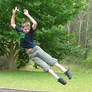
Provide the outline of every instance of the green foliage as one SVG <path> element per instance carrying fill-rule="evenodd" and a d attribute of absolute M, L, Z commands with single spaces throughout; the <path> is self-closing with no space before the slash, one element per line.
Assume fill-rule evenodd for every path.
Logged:
<path fill-rule="evenodd" d="M 57 25 L 63 24 L 62 25 L 68 23 L 66 22 L 73 18 L 75 14 L 76 14 L 81 10 L 85 8 L 86 4 L 85 0 L 51 0 L 0 0 L 0 14 L 1 12 L 0 19 L 0 40 L 2 40 L 2 46 L 0 43 L 0 54 L 3 55 L 7 52 L 8 54 L 11 53 L 11 49 L 16 50 L 17 50 L 19 46 L 18 45 L 19 36 L 18 35 L 12 28 L 11 30 L 10 23 L 12 7 L 13 9 L 15 6 L 19 6 L 17 7 L 20 8 L 21 11 L 23 11 L 23 9 L 28 9 L 30 14 L 31 15 L 32 15 L 34 19 L 38 22 L 38 31 L 35 39 L 38 44 L 48 52 L 54 56 L 58 58 L 61 58 L 65 55 L 62 53 L 65 53 L 64 48 L 63 50 L 61 49 L 65 47 L 62 45 L 66 44 L 68 38 L 67 36 L 67 32 L 62 31 L 63 29 L 59 27 L 54 27 Z M 24 19 L 28 20 L 28 18 L 26 18 L 22 12 L 21 12 L 17 12 L 16 15 L 16 23 L 19 27 L 21 23 Z M 22 60 L 19 60 L 20 62 L 23 61 L 22 58 L 18 57 Z M 5 49 L 6 52 L 2 52 L 5 51 L 2 49 Z"/>
<path fill-rule="evenodd" d="M 92 40 L 90 39 L 88 43 L 90 44 L 88 44 L 89 48 L 88 46 L 87 56 L 84 62 L 85 62 L 86 66 L 89 66 L 91 69 L 92 65 Z"/>
<path fill-rule="evenodd" d="M 29 10 L 30 14 L 36 19 L 39 25 L 38 27 L 40 28 L 44 27 L 45 28 L 49 28 L 53 25 L 62 24 L 66 24 L 68 20 L 69 20 L 74 17 L 74 15 L 78 13 L 81 10 L 85 8 L 86 4 L 85 0 L 64 0 L 66 1 L 62 0 L 30 0 L 32 1 L 28 0 L 4 0 L 0 2 L 0 13 L 1 11 L 0 22 L 1 20 L 0 24 L 3 27 L 4 24 L 6 26 L 3 28 L 7 28 L 5 29 L 9 28 L 10 30 L 9 24 L 10 26 L 10 21 L 9 23 L 11 16 L 11 12 L 12 8 L 14 8 L 16 6 L 18 6 L 22 12 L 24 10 L 22 9 L 26 9 L 25 8 Z M 24 19 L 24 18 L 28 19 L 21 13 L 17 13 L 16 21 L 17 21 L 19 25 Z M 7 7 L 7 3 L 8 5 L 10 7 Z M 7 13 L 7 18 L 6 16 Z M 5 7 L 2 7 L 3 6 Z"/>
<path fill-rule="evenodd" d="M 54 6 L 56 6 L 55 11 L 55 12 L 57 15 L 55 21 L 57 24 L 66 24 L 68 20 L 72 19 L 74 16 L 75 15 L 85 8 L 86 7 L 86 3 L 85 0 L 64 0 L 66 1 L 62 0 L 58 0 L 54 1 L 56 5 Z"/>
<path fill-rule="evenodd" d="M 67 33 L 67 29 L 66 31 L 65 28 L 63 26 L 59 25 L 60 26 L 54 26 L 50 29 L 46 30 L 47 29 L 42 28 L 42 30 L 37 32 L 37 34 L 35 36 L 40 44 L 40 45 L 43 49 L 54 57 L 59 58 L 57 59 L 61 59 L 65 58 L 66 55 L 72 55 L 78 57 L 83 57 L 85 52 L 86 51 L 82 49 L 78 46 L 73 45 L 72 43 L 70 44 L 68 44 L 68 40 L 69 38 L 71 42 L 73 38 L 74 40 L 74 36 L 72 35 L 69 36 Z"/>
<path fill-rule="evenodd" d="M 16 60 L 17 67 L 19 70 L 19 68 L 24 66 L 29 62 L 29 58 L 27 54 L 26 54 L 24 50 L 19 50 L 18 55 L 17 53 Z"/>
<path fill-rule="evenodd" d="M 69 51 L 67 53 L 68 55 L 72 55 L 76 57 L 83 58 L 85 54 L 85 49 L 81 48 L 79 47 L 81 46 L 76 46 L 71 44 L 66 47 Z"/>
<path fill-rule="evenodd" d="M 5 48 L 3 43 L 1 41 L 0 44 L 0 56 L 3 56 L 5 52 Z"/>
<path fill-rule="evenodd" d="M 8 62 L 9 62 L 7 58 L 4 56 L 0 56 L 0 70 L 2 70 L 6 69 L 7 71 L 8 67 Z"/>
<path fill-rule="evenodd" d="M 56 27 L 58 26 L 53 26 L 52 28 L 47 30 L 43 28 L 42 29 L 41 31 L 38 30 L 37 34 L 34 36 L 36 37 L 38 42 L 39 42 L 41 47 L 47 52 L 51 54 L 51 55 L 55 57 L 59 57 L 60 59 L 61 55 L 59 54 L 61 54 L 60 50 L 61 46 L 61 42 L 62 44 L 66 43 L 67 39 L 67 31 L 63 28 L 65 27 L 61 26 Z"/>

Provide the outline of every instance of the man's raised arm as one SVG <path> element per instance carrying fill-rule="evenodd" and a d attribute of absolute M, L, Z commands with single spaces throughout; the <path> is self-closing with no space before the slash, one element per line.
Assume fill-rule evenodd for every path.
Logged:
<path fill-rule="evenodd" d="M 35 21 L 33 17 L 29 16 L 31 15 L 29 14 L 27 9 L 24 9 L 24 14 L 30 19 L 33 24 L 32 25 L 33 30 L 35 30 L 37 26 L 37 22 Z"/>
<path fill-rule="evenodd" d="M 15 29 L 16 24 L 15 23 L 15 14 L 17 10 L 17 7 L 15 7 L 12 11 L 11 23 L 11 27 Z"/>

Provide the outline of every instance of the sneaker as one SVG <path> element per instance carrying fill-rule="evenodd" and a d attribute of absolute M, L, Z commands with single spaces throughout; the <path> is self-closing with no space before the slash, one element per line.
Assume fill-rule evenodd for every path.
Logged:
<path fill-rule="evenodd" d="M 72 73 L 68 70 L 63 74 L 67 75 L 67 76 L 70 80 L 72 77 Z"/>
<path fill-rule="evenodd" d="M 64 85 L 66 85 L 67 82 L 61 78 L 59 78 L 58 81 L 59 82 Z"/>

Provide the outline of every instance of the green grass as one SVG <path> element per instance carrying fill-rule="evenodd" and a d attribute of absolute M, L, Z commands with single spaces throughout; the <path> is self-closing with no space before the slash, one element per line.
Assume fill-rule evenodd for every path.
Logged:
<path fill-rule="evenodd" d="M 62 77 L 66 80 L 67 80 L 67 85 L 65 85 L 65 86 L 57 82 L 55 78 L 52 77 L 52 76 L 45 72 L 37 72 L 39 71 L 32 72 L 34 71 L 27 72 L 29 71 L 25 72 L 0 72 L 0 88 L 11 88 L 20 89 L 35 90 L 47 91 L 58 92 L 92 92 L 92 72 L 88 70 L 78 67 L 73 67 L 75 68 L 71 68 L 73 75 L 73 76 L 72 80 L 68 80 L 68 79 L 65 75 L 61 73 L 57 73 L 58 75 Z"/>

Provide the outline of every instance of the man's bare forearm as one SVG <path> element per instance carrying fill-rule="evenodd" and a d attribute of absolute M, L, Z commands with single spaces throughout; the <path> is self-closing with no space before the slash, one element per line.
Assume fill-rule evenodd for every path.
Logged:
<path fill-rule="evenodd" d="M 31 20 L 32 24 L 33 31 L 34 30 L 35 30 L 37 26 L 37 22 L 35 21 L 33 17 L 29 16 L 31 15 L 29 14 L 27 9 L 24 9 L 24 14 Z"/>
<path fill-rule="evenodd" d="M 14 24 L 15 24 L 15 14 L 13 14 L 11 18 L 11 25 Z"/>
<path fill-rule="evenodd" d="M 15 30 L 15 25 L 16 27 L 15 22 L 15 14 L 17 10 L 17 7 L 15 7 L 12 11 L 11 23 L 11 25 Z"/>
<path fill-rule="evenodd" d="M 37 24 L 38 23 L 34 20 L 33 16 L 32 18 L 29 14 L 27 16 L 31 21 L 33 24 Z"/>
<path fill-rule="evenodd" d="M 12 14 L 11 21 L 11 27 L 15 29 L 15 25 L 16 27 L 15 22 L 15 14 Z"/>

